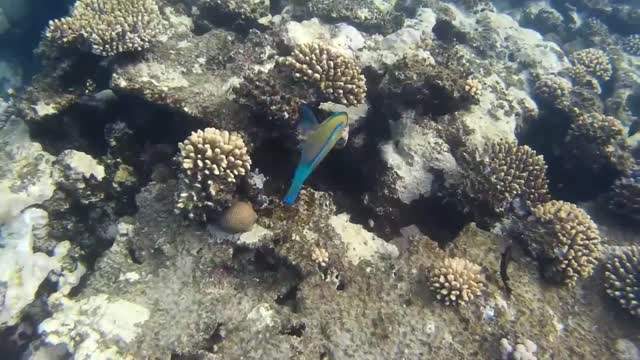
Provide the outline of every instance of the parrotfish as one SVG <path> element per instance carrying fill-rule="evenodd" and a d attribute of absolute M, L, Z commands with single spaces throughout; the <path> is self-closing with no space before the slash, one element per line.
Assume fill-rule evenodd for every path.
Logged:
<path fill-rule="evenodd" d="M 342 137 L 342 132 L 348 129 L 348 117 L 346 112 L 337 112 L 333 114 L 323 122 L 319 123 L 316 117 L 308 107 L 302 106 L 301 111 L 302 117 L 300 127 L 305 138 L 300 145 L 301 153 L 301 157 L 298 165 L 295 171 L 291 185 L 284 199 L 285 205 L 292 205 L 295 201 L 301 189 L 304 182 L 317 166 L 326 156 L 328 153 Z"/>

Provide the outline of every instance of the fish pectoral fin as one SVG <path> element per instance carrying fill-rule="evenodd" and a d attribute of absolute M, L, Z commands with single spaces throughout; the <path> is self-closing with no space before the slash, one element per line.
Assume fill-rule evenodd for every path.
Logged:
<path fill-rule="evenodd" d="M 300 128 L 303 134 L 309 133 L 318 127 L 319 123 L 318 119 L 310 108 L 305 105 L 301 105 L 301 111 L 302 117 L 300 123 Z"/>

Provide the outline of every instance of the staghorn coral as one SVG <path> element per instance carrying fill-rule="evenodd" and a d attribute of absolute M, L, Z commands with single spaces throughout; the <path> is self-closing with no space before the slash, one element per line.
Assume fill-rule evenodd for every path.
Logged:
<path fill-rule="evenodd" d="M 247 148 L 239 134 L 220 130 L 213 128 L 207 128 L 192 133 L 185 141 L 179 144 L 180 151 L 179 160 L 181 166 L 184 189 L 179 195 L 177 206 L 177 211 L 185 211 L 190 218 L 196 218 L 206 221 L 212 211 L 216 213 L 229 205 L 230 200 L 227 196 L 232 190 L 237 178 L 246 175 L 250 169 L 251 163 Z"/>
<path fill-rule="evenodd" d="M 608 56 L 604 51 L 594 48 L 584 49 L 586 50 L 577 51 L 570 56 L 573 63 L 574 72 L 579 73 L 586 72 L 588 75 L 605 82 L 611 78 L 613 71 L 611 63 Z"/>
<path fill-rule="evenodd" d="M 625 52 L 635 56 L 640 56 L 640 34 L 634 34 L 627 37 L 623 40 L 622 46 Z"/>
<path fill-rule="evenodd" d="M 640 317 L 640 247 L 634 245 L 624 249 L 620 253 L 613 256 L 605 265 L 605 285 L 607 294 L 618 301 L 622 307 L 626 309 L 635 316 Z"/>
<path fill-rule="evenodd" d="M 485 285 L 483 277 L 481 273 L 481 267 L 463 258 L 453 257 L 455 258 L 445 258 L 443 262 L 435 266 L 429 271 L 428 278 L 429 287 L 434 293 L 437 299 L 447 305 L 458 305 L 465 304 L 481 294 L 481 292 Z"/>
<path fill-rule="evenodd" d="M 569 147 L 568 154 L 572 155 L 572 158 L 577 158 L 588 164 L 596 170 L 606 166 L 609 166 L 624 173 L 627 173 L 633 162 L 629 151 L 629 147 L 626 141 L 626 130 L 618 120 L 610 116 L 606 116 L 599 113 L 583 113 L 574 108 L 574 119 L 567 135 L 566 142 Z"/>
<path fill-rule="evenodd" d="M 546 175 L 546 165 L 543 157 L 527 146 L 518 146 L 514 141 L 500 140 L 486 145 L 483 154 L 465 154 L 462 163 L 463 169 L 467 175 L 465 179 L 465 189 L 467 193 L 473 200 L 487 204 L 494 212 L 501 213 L 506 209 L 510 202 L 516 199 L 522 199 L 528 207 L 549 201 L 549 196 Z"/>
<path fill-rule="evenodd" d="M 528 242 L 529 248 L 535 256 L 545 264 L 545 274 L 548 278 L 574 286 L 578 278 L 585 278 L 591 275 L 598 261 L 600 254 L 600 235 L 597 227 L 586 212 L 571 203 L 553 200 L 544 204 L 539 204 L 532 208 L 532 215 L 524 225 L 524 238 Z"/>
<path fill-rule="evenodd" d="M 125 52 L 142 50 L 148 48 L 153 42 L 158 41 L 170 31 L 160 12 L 155 0 L 78 0 L 74 6 L 71 16 L 51 21 L 45 35 L 46 39 L 65 46 L 76 45 L 102 56 L 109 56 Z"/>
<path fill-rule="evenodd" d="M 367 89 L 364 76 L 355 60 L 319 43 L 306 43 L 298 46 L 290 57 L 285 58 L 282 62 L 293 70 L 295 77 L 309 81 L 317 85 L 325 96 L 331 101 L 349 106 L 354 106 L 364 103 Z"/>
<path fill-rule="evenodd" d="M 640 222 L 640 168 L 635 168 L 628 176 L 618 179 L 615 183 L 609 196 L 609 206 L 611 210 L 619 214 L 621 214 L 635 221 Z"/>

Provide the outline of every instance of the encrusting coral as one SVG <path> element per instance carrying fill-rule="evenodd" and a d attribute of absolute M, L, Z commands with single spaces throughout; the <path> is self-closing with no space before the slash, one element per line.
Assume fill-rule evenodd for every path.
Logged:
<path fill-rule="evenodd" d="M 296 77 L 316 84 L 324 95 L 331 101 L 348 106 L 355 106 L 364 103 L 367 89 L 364 77 L 359 66 L 355 60 L 319 43 L 305 43 L 296 47 L 292 55 L 284 59 L 283 63 L 287 65 L 293 70 Z"/>
<path fill-rule="evenodd" d="M 640 317 L 640 247 L 634 245 L 625 249 L 620 253 L 615 255 L 606 263 L 605 270 L 605 285 L 607 294 L 618 301 L 622 307 L 629 310 L 629 312 L 635 316 Z"/>
<path fill-rule="evenodd" d="M 463 258 L 453 257 L 455 258 L 445 258 L 443 262 L 435 266 L 429 271 L 428 278 L 429 287 L 434 293 L 437 299 L 448 305 L 458 305 L 465 304 L 481 294 L 481 292 L 485 285 L 483 276 L 481 273 L 481 267 Z"/>
<path fill-rule="evenodd" d="M 550 278 L 567 284 L 571 286 L 575 285 L 578 278 L 585 278 L 591 275 L 599 259 L 600 253 L 600 235 L 596 225 L 585 211 L 570 203 L 562 201 L 553 200 L 544 204 L 539 204 L 532 209 L 531 217 L 524 225 L 524 237 L 527 241 L 531 252 L 539 259 L 546 263 L 545 274 Z"/>
<path fill-rule="evenodd" d="M 167 34 L 169 29 L 159 10 L 156 0 L 78 0 L 74 5 L 71 16 L 51 21 L 45 35 L 46 39 L 65 46 L 75 45 L 101 56 L 109 56 L 124 52 L 137 51 L 148 48 L 151 44 Z"/>
<path fill-rule="evenodd" d="M 238 177 L 246 175 L 250 169 L 251 163 L 247 148 L 242 138 L 238 133 L 218 130 L 214 128 L 207 128 L 192 133 L 185 141 L 179 144 L 180 151 L 179 160 L 183 174 L 183 179 L 187 189 L 179 194 L 177 209 L 186 211 L 190 218 L 199 218 L 206 221 L 209 210 L 219 211 L 222 206 L 218 204 L 218 200 L 232 189 Z M 231 200 L 225 199 L 225 205 Z"/>
<path fill-rule="evenodd" d="M 514 141 L 500 140 L 486 145 L 483 153 L 474 155 L 466 154 L 461 165 L 467 174 L 465 178 L 465 190 L 474 200 L 487 203 L 493 210 L 499 213 L 503 212 L 511 201 L 519 198 L 523 200 L 528 207 L 549 201 L 548 184 L 545 173 L 547 167 L 543 157 L 527 146 L 519 146 Z"/>
<path fill-rule="evenodd" d="M 570 56 L 573 63 L 573 69 L 569 71 L 576 73 L 572 76 L 577 77 L 575 74 L 580 74 L 584 72 L 589 75 L 595 78 L 605 82 L 611 78 L 613 71 L 611 63 L 608 56 L 604 51 L 595 48 L 591 48 L 575 52 Z"/>
<path fill-rule="evenodd" d="M 627 37 L 623 40 L 622 46 L 625 52 L 635 56 L 640 56 L 640 34 L 635 34 Z"/>

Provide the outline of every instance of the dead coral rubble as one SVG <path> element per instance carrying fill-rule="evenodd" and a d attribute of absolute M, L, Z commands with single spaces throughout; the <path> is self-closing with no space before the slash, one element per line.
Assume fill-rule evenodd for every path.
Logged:
<path fill-rule="evenodd" d="M 61 45 L 68 46 L 75 45 L 101 56 L 111 56 L 119 53 L 142 50 L 147 48 L 153 43 L 159 40 L 169 32 L 169 28 L 162 15 L 155 0 L 78 0 L 74 6 L 71 16 L 51 21 L 45 34 L 46 38 Z"/>

